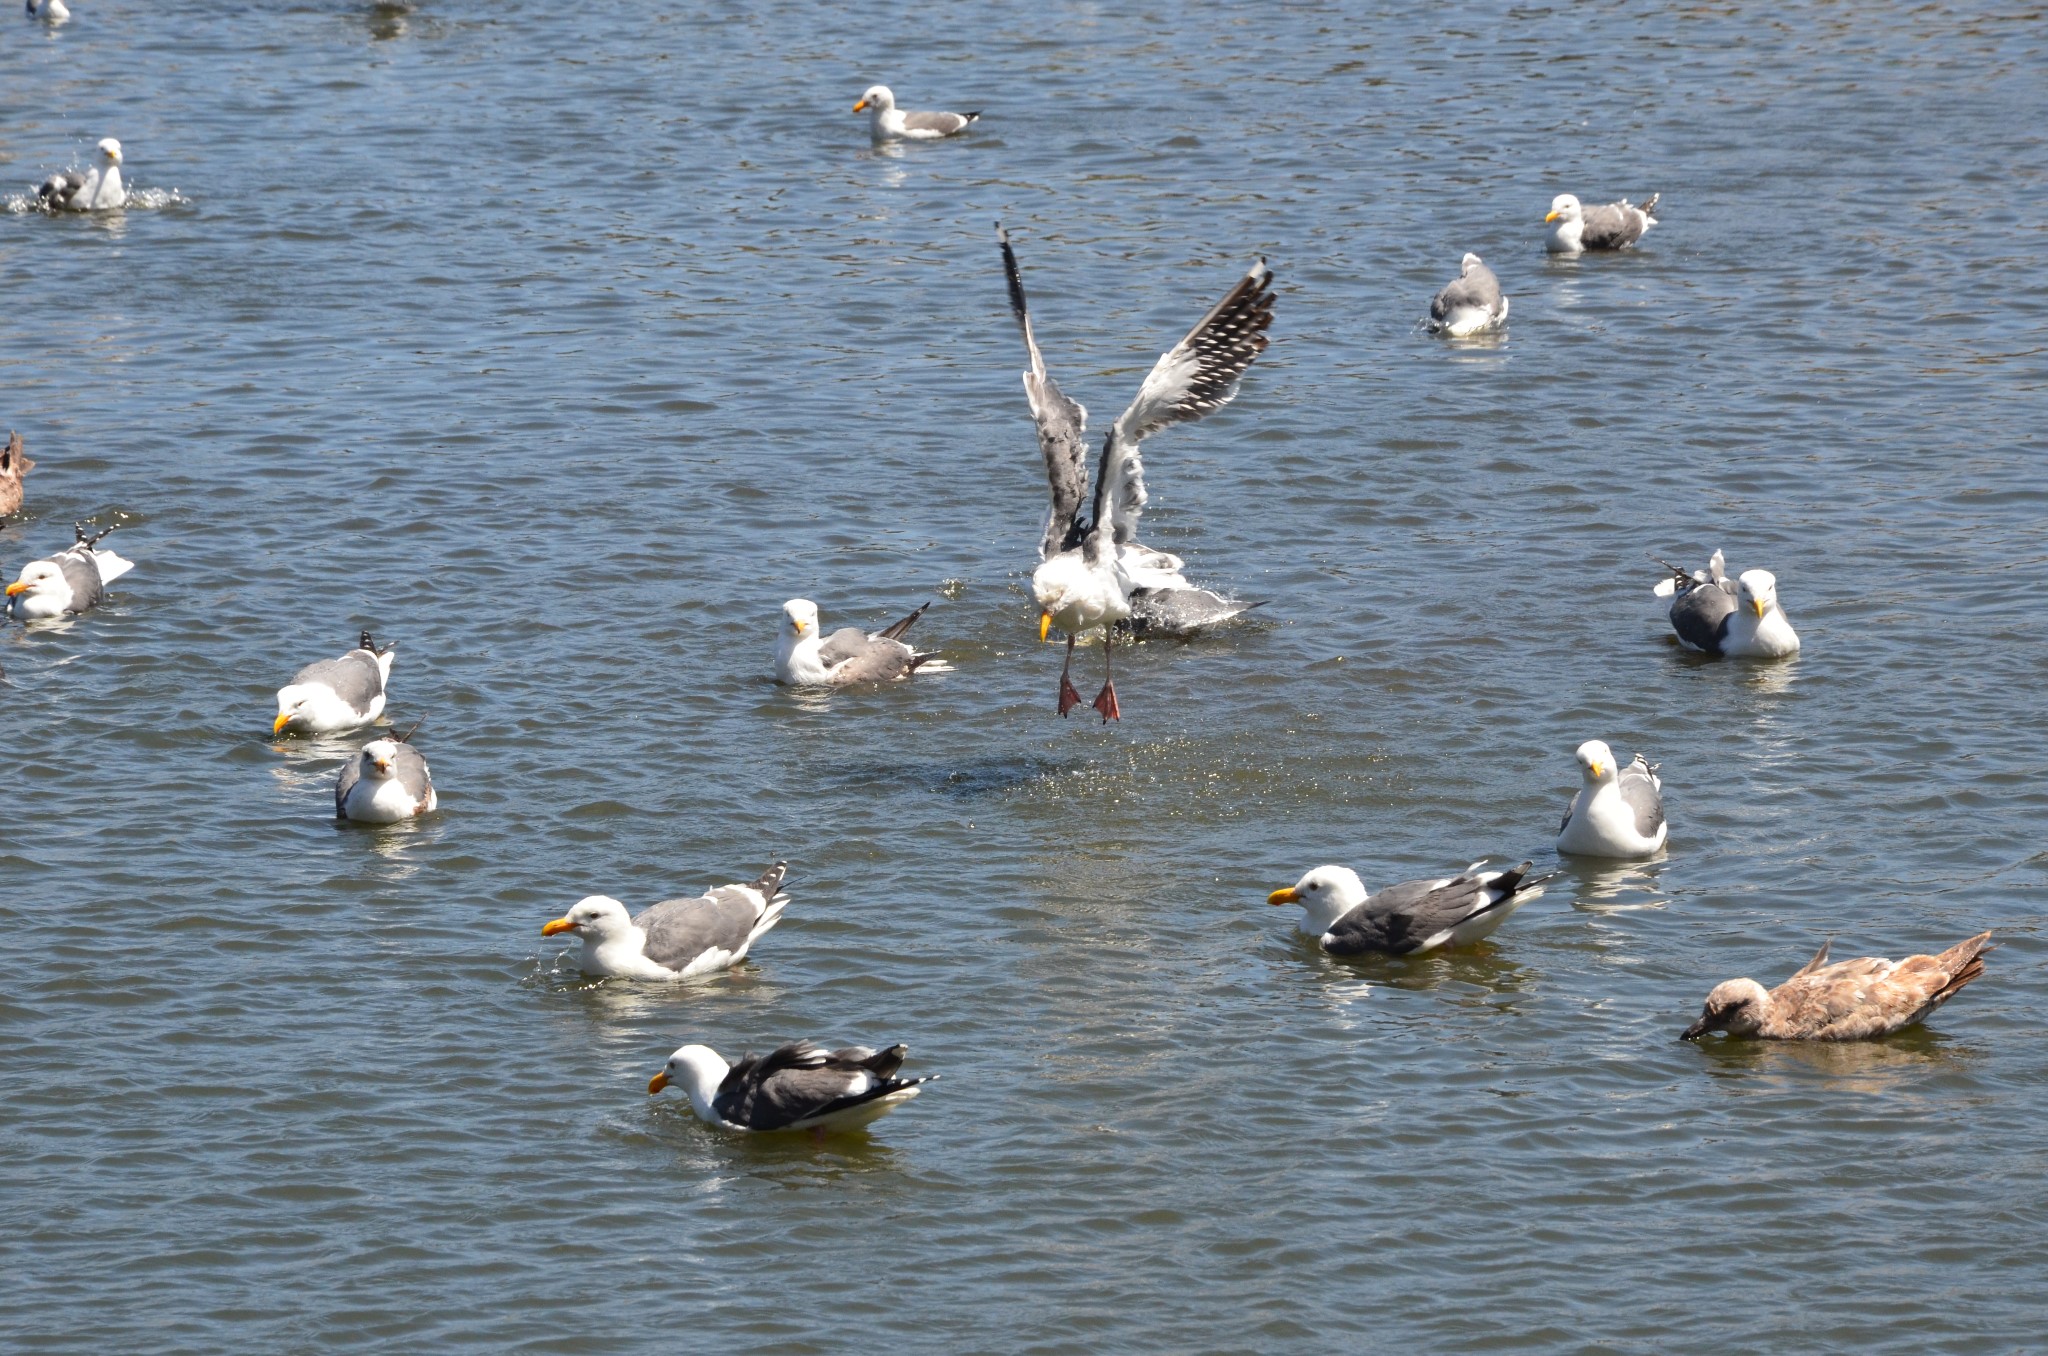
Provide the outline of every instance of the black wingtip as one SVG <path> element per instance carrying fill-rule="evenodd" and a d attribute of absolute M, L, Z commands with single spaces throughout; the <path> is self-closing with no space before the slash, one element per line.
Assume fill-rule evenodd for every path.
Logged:
<path fill-rule="evenodd" d="M 760 892 L 765 900 L 771 900 L 779 893 L 787 878 L 788 870 L 788 862 L 779 859 L 749 885 Z"/>
<path fill-rule="evenodd" d="M 1006 231 L 998 223 L 997 228 L 1000 248 L 1002 253 L 1010 302 L 1013 312 L 1020 324 L 1028 324 L 1028 307 L 1018 265 Z"/>

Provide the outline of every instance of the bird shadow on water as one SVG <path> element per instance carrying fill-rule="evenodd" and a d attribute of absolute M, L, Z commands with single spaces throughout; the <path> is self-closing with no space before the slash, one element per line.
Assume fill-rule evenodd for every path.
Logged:
<path fill-rule="evenodd" d="M 675 1151 L 680 1165 L 695 1173 L 708 1166 L 767 1180 L 786 1187 L 834 1186 L 848 1178 L 879 1174 L 898 1175 L 910 1169 L 908 1157 L 864 1128 L 822 1135 L 807 1131 L 783 1131 L 753 1134 L 723 1130 L 704 1124 L 684 1102 L 657 1103 L 650 1100 L 647 1129 L 652 1136 Z"/>
<path fill-rule="evenodd" d="M 1655 857 L 1638 861 L 1621 861 L 1560 855 L 1552 889 L 1569 894 L 1571 909 L 1600 913 L 1665 908 L 1669 901 L 1660 890 L 1657 873 L 1666 858 L 1661 850 Z"/>
<path fill-rule="evenodd" d="M 1301 959 L 1308 961 L 1341 1002 L 1367 997 L 1375 986 L 1413 991 L 1462 990 L 1493 996 L 1526 992 L 1541 980 L 1541 975 L 1508 958 L 1508 954 L 1489 941 L 1402 957 L 1375 955 L 1340 957 L 1329 955 L 1304 938 L 1297 950 Z"/>
<path fill-rule="evenodd" d="M 1879 1040 L 1853 1041 L 1777 1041 L 1720 1037 L 1703 1040 L 1695 1045 L 1709 1077 L 1766 1077 L 1803 1083 L 1818 1077 L 1832 1090 L 1878 1094 L 1895 1092 L 1904 1080 L 1926 1074 L 1959 1071 L 1977 1058 L 1975 1051 L 1925 1027 L 1916 1027 Z"/>

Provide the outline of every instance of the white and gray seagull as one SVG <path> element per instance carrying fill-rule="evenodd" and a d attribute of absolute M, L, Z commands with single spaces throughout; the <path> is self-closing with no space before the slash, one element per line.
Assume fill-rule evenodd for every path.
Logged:
<path fill-rule="evenodd" d="M 1569 805 L 1560 826 L 1556 847 L 1562 853 L 1612 858 L 1647 857 L 1665 845 L 1668 832 L 1661 796 L 1661 780 L 1640 752 L 1627 767 L 1619 767 L 1607 743 L 1593 739 L 1581 745 L 1574 754 L 1582 770 L 1582 786 Z"/>
<path fill-rule="evenodd" d="M 761 1132 L 810 1129 L 818 1135 L 862 1127 L 915 1097 L 936 1075 L 908 1080 L 896 1077 L 909 1049 L 901 1043 L 880 1051 L 860 1046 L 827 1051 L 805 1040 L 782 1045 L 763 1057 L 747 1055 L 731 1066 L 708 1046 L 693 1044 L 678 1048 L 648 1084 L 650 1096 L 676 1085 L 687 1097 L 697 1117 L 720 1129 Z"/>
<path fill-rule="evenodd" d="M 894 140 L 936 140 L 958 134 L 980 118 L 979 110 L 965 113 L 897 110 L 893 93 L 886 85 L 870 86 L 853 108 L 852 112 L 871 111 L 871 139 L 878 143 Z"/>
<path fill-rule="evenodd" d="M 1315 939 L 1322 950 L 1334 955 L 1385 954 L 1403 956 L 1474 942 L 1487 937 L 1523 904 L 1541 895 L 1544 879 L 1527 879 L 1533 862 L 1525 861 L 1507 871 L 1481 872 L 1477 862 L 1455 877 L 1400 882 L 1369 896 L 1357 873 L 1346 867 L 1325 864 L 1306 873 L 1295 886 L 1274 891 L 1267 897 L 1270 905 L 1298 904 L 1304 912 L 1297 930 Z"/>
<path fill-rule="evenodd" d="M 385 710 L 389 677 L 396 643 L 378 648 L 370 631 L 361 631 L 358 646 L 338 658 L 320 661 L 300 669 L 291 682 L 277 691 L 277 710 L 272 734 L 318 735 L 355 729 L 375 722 Z"/>
<path fill-rule="evenodd" d="M 1662 194 L 1654 194 L 1640 209 L 1625 199 L 1615 203 L 1584 208 L 1575 194 L 1565 193 L 1556 196 L 1544 220 L 1552 226 L 1545 243 L 1548 253 L 1574 255 L 1587 251 L 1612 251 L 1634 246 L 1658 221 L 1654 214 Z"/>
<path fill-rule="evenodd" d="M 1715 656 L 1780 658 L 1798 654 L 1801 642 L 1777 600 L 1775 575 L 1765 570 L 1747 570 L 1733 580 L 1726 575 L 1724 554 L 1716 549 L 1705 570 L 1688 570 L 1651 556 L 1672 573 L 1652 588 L 1657 597 L 1671 599 L 1667 613 L 1674 632 L 1684 647 Z"/>
<path fill-rule="evenodd" d="M 336 817 L 359 822 L 389 824 L 435 811 L 438 799 L 425 758 L 408 742 L 415 729 L 402 736 L 372 740 L 343 765 L 335 789 Z"/>
<path fill-rule="evenodd" d="M 870 634 L 854 627 L 842 627 L 828 637 L 822 634 L 817 604 L 802 598 L 789 600 L 784 606 L 776 659 L 776 681 L 793 686 L 843 686 L 861 683 L 893 682 L 918 673 L 951 673 L 952 667 L 933 653 L 916 651 L 902 638 L 930 606 L 928 602 L 879 632 Z"/>
<path fill-rule="evenodd" d="M 1497 277 L 1478 255 L 1468 252 L 1462 258 L 1460 275 L 1439 291 L 1430 305 L 1430 331 L 1458 338 L 1484 332 L 1506 323 L 1510 303 L 1502 292 Z"/>
<path fill-rule="evenodd" d="M 1080 635 L 1100 629 L 1104 635 L 1105 682 L 1093 704 L 1105 721 L 1121 717 L 1110 664 L 1115 624 L 1129 621 L 1135 634 L 1189 635 L 1252 607 L 1195 587 L 1184 577 L 1181 558 L 1137 543 L 1136 529 L 1147 498 L 1140 451 L 1143 438 L 1173 425 L 1197 421 L 1235 398 L 1242 374 L 1267 347 L 1273 307 L 1273 275 L 1261 258 L 1222 300 L 1152 367 L 1138 393 L 1106 434 L 1099 458 L 1091 508 L 1084 519 L 1081 508 L 1088 491 L 1085 408 L 1062 393 L 1047 371 L 1033 334 L 1018 266 L 1007 234 L 997 225 L 1012 306 L 1030 354 L 1031 370 L 1023 374 L 1053 497 L 1031 586 L 1040 612 L 1040 640 L 1055 626 L 1068 637 L 1058 707 L 1062 717 L 1081 701 L 1069 678 L 1074 645 Z"/>
<path fill-rule="evenodd" d="M 739 965 L 753 943 L 777 924 L 790 899 L 782 890 L 788 864 L 778 861 L 752 883 L 719 885 L 700 897 L 663 900 L 632 917 L 617 899 L 600 895 L 583 898 L 563 916 L 543 925 L 543 936 L 571 935 L 581 942 L 579 968 L 588 975 L 634 979 L 681 980 Z"/>
<path fill-rule="evenodd" d="M 5 591 L 7 613 L 20 622 L 47 620 L 92 610 L 106 601 L 106 586 L 132 570 L 134 564 L 111 550 L 98 549 L 98 543 L 118 527 L 118 523 L 90 536 L 84 524 L 76 524 L 74 544 L 53 556 L 28 562 Z"/>
<path fill-rule="evenodd" d="M 37 188 L 38 199 L 45 208 L 75 211 L 94 211 L 120 209 L 126 204 L 127 195 L 122 178 L 123 151 L 119 141 L 110 137 L 96 143 L 104 164 L 81 170 L 65 170 L 52 175 Z"/>

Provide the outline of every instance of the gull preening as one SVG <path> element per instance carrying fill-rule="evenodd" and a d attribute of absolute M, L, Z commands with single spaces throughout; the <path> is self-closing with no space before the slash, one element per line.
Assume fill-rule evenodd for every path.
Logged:
<path fill-rule="evenodd" d="M 65 170 L 52 175 L 38 187 L 37 196 L 44 207 L 57 210 L 90 211 L 119 209 L 125 205 L 127 196 L 121 173 L 123 156 L 120 142 L 110 137 L 96 143 L 104 165 L 80 170 Z"/>
<path fill-rule="evenodd" d="M 370 631 L 361 631 L 358 646 L 338 658 L 316 662 L 299 670 L 291 683 L 277 690 L 277 710 L 272 734 L 319 735 L 355 729 L 374 723 L 385 709 L 390 671 L 394 660 L 395 642 L 378 648 Z"/>
<path fill-rule="evenodd" d="M 1341 957 L 1375 953 L 1403 956 L 1474 942 L 1490 935 L 1521 905 L 1542 894 L 1543 879 L 1529 880 L 1530 860 L 1506 871 L 1481 872 L 1477 862 L 1456 877 L 1400 882 L 1369 896 L 1358 875 L 1348 867 L 1325 865 L 1309 871 L 1292 887 L 1274 891 L 1267 897 L 1270 905 L 1298 904 L 1302 910 L 1298 931 L 1315 939 L 1322 950 Z"/>
<path fill-rule="evenodd" d="M 1477 254 L 1467 252 L 1462 258 L 1460 275 L 1439 291 L 1430 305 L 1430 331 L 1463 338 L 1495 328 L 1506 322 L 1510 303 L 1503 294 L 1496 276 Z"/>
<path fill-rule="evenodd" d="M 782 890 L 788 864 L 777 862 L 753 882 L 718 886 L 701 897 L 660 901 L 630 918 L 624 904 L 608 896 L 588 896 L 542 929 L 543 936 L 572 935 L 580 942 L 579 968 L 587 975 L 636 979 L 679 980 L 738 966 L 753 943 L 777 924 L 790 899 Z"/>
<path fill-rule="evenodd" d="M 1582 743 L 1575 755 L 1582 770 L 1582 787 L 1573 798 L 1560 825 L 1556 848 L 1562 853 L 1613 858 L 1633 858 L 1651 855 L 1665 844 L 1668 830 L 1662 803 L 1660 778 L 1640 752 L 1627 767 L 1618 767 L 1610 747 L 1600 740 Z"/>
<path fill-rule="evenodd" d="M 343 765 L 335 790 L 336 817 L 354 821 L 389 824 L 435 811 L 438 801 L 426 760 L 409 742 L 410 732 L 402 737 L 373 739 Z"/>
<path fill-rule="evenodd" d="M 1081 516 L 1087 488 L 1085 407 L 1065 396 L 1048 374 L 1034 337 L 1018 267 L 1006 233 L 997 225 L 1013 311 L 1023 331 L 1032 366 L 1023 376 L 1053 497 L 1031 586 L 1040 611 L 1040 640 L 1055 626 L 1068 638 L 1057 709 L 1063 717 L 1081 700 L 1069 677 L 1075 641 L 1084 633 L 1103 631 L 1106 680 L 1093 704 L 1105 721 L 1121 717 L 1110 666 L 1114 624 L 1121 622 L 1168 634 L 1188 634 L 1236 615 L 1248 607 L 1189 584 L 1179 557 L 1141 546 L 1134 535 L 1147 497 L 1139 448 L 1144 438 L 1173 425 L 1197 421 L 1234 399 L 1243 373 L 1267 346 L 1273 306 L 1273 275 L 1261 258 L 1182 340 L 1155 362 L 1136 396 L 1104 437 L 1089 516 Z"/>
<path fill-rule="evenodd" d="M 118 523 L 90 536 L 83 524 L 77 524 L 75 544 L 52 556 L 27 563 L 5 591 L 8 615 L 21 622 L 45 620 L 86 612 L 101 605 L 106 599 L 106 586 L 126 574 L 134 564 L 111 550 L 97 549 L 98 543 L 117 528 Z"/>
<path fill-rule="evenodd" d="M 5 448 L 0 450 L 0 518 L 20 512 L 25 498 L 23 478 L 37 464 L 25 454 L 23 440 L 18 432 L 11 431 Z"/>
<path fill-rule="evenodd" d="M 1732 580 L 1726 575 L 1724 553 L 1716 549 L 1705 570 L 1689 570 L 1658 559 L 1672 574 L 1654 585 L 1654 595 L 1671 599 L 1668 611 L 1671 627 L 1684 647 L 1715 656 L 1779 658 L 1797 654 L 1801 643 L 1777 600 L 1775 576 L 1767 570 L 1749 570 Z"/>
<path fill-rule="evenodd" d="M 722 1129 L 746 1131 L 813 1130 L 821 1133 L 862 1127 L 918 1095 L 922 1085 L 938 1075 L 906 1080 L 896 1076 L 908 1051 L 902 1043 L 878 1052 L 868 1047 L 850 1047 L 828 1052 L 805 1040 L 780 1046 L 765 1057 L 745 1056 L 731 1067 L 710 1047 L 693 1044 L 678 1048 L 649 1083 L 650 1096 L 672 1085 L 684 1092 L 698 1118 Z"/>
<path fill-rule="evenodd" d="M 1546 241 L 1546 251 L 1555 254 L 1576 254 L 1584 252 L 1617 250 L 1634 245 L 1652 227 L 1659 224 L 1654 214 L 1662 195 L 1654 193 L 1640 209 L 1626 200 L 1584 209 L 1576 196 L 1565 192 L 1556 196 L 1544 221 L 1552 225 Z"/>
<path fill-rule="evenodd" d="M 935 653 L 917 651 L 901 639 L 930 606 L 928 602 L 881 631 L 871 634 L 854 627 L 842 627 L 827 638 L 821 631 L 817 606 L 808 599 L 791 599 L 784 605 L 776 661 L 776 681 L 795 686 L 840 686 L 901 680 L 916 672 L 947 673 L 953 669 Z"/>
<path fill-rule="evenodd" d="M 958 134 L 980 118 L 980 110 L 963 113 L 897 110 L 893 93 L 886 85 L 873 85 L 867 90 L 853 108 L 854 113 L 871 109 L 871 138 L 877 142 L 896 140 L 934 140 Z"/>
<path fill-rule="evenodd" d="M 1881 1037 L 1918 1023 L 1984 972 L 1983 955 L 1993 934 L 1987 931 L 1934 955 L 1914 955 L 1897 962 L 1872 956 L 1827 965 L 1830 943 L 1824 943 L 1815 957 L 1783 984 L 1769 991 L 1753 979 L 1735 979 L 1718 984 L 1706 999 L 1701 1016 L 1682 1033 L 1683 1040 L 1695 1040 L 1716 1029 L 1733 1036 L 1780 1040 L 1845 1041 Z"/>

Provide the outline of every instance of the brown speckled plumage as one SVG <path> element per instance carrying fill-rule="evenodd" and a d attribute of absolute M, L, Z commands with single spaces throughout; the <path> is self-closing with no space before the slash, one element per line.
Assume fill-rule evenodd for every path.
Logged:
<path fill-rule="evenodd" d="M 1716 1029 L 1765 1039 L 1843 1041 L 1881 1037 L 1918 1023 L 1984 971 L 1983 955 L 1993 935 L 1987 931 L 1935 955 L 1915 955 L 1898 962 L 1870 956 L 1827 965 L 1829 944 L 1781 986 L 1767 992 L 1754 980 L 1738 979 L 1719 984 L 1707 998 L 1701 1017 L 1682 1034 L 1690 1040 Z"/>

